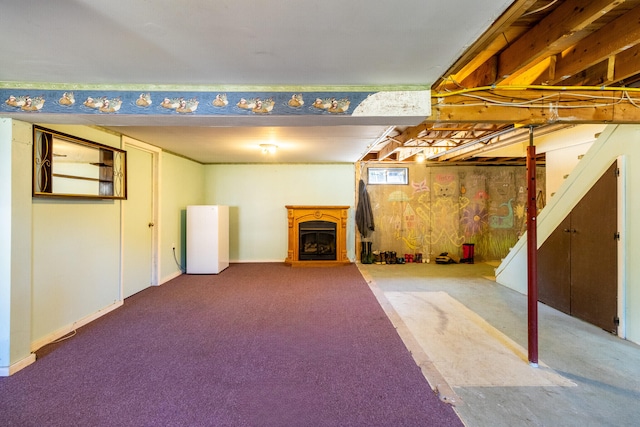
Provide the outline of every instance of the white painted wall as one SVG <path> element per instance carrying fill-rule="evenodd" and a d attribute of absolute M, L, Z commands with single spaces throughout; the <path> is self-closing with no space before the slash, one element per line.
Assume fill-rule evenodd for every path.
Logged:
<path fill-rule="evenodd" d="M 355 231 L 354 219 L 355 213 L 355 166 L 351 164 L 267 164 L 225 165 L 205 165 L 205 204 L 230 205 L 230 262 L 283 262 L 287 256 L 288 242 L 288 229 L 286 205 L 339 205 L 350 206 L 347 228 L 347 254 L 350 260 L 354 261 Z"/>
<path fill-rule="evenodd" d="M 120 288 L 121 202 L 117 200 L 34 198 L 32 206 L 33 251 L 32 262 L 33 279 L 32 284 L 32 342 L 45 342 L 73 328 L 74 323 L 121 301 Z M 81 126 L 42 125 L 45 127 L 120 149 L 120 136 Z"/>
<path fill-rule="evenodd" d="M 202 164 L 164 152 L 161 155 L 160 216 L 159 224 L 160 228 L 160 284 L 181 274 L 179 262 L 183 268 L 185 264 L 185 250 L 186 246 L 185 233 L 186 206 L 204 204 L 205 198 L 205 168 Z M 176 253 L 177 263 L 174 257 L 172 247 L 172 243 L 176 243 Z"/>
<path fill-rule="evenodd" d="M 47 341 L 46 336 L 54 336 L 73 326 L 74 322 L 92 315 L 121 300 L 120 289 L 120 272 L 121 234 L 120 201 L 92 201 L 34 199 L 33 208 L 34 251 L 33 264 L 33 342 Z M 189 204 L 203 203 L 204 195 L 204 172 L 201 164 L 167 153 L 161 153 L 159 195 L 160 205 L 160 233 L 159 242 L 160 284 L 182 273 L 174 259 L 171 243 L 176 243 L 178 256 L 181 250 L 181 212 Z M 42 125 L 49 128 L 107 145 L 120 147 L 120 136 L 97 129 L 79 126 Z M 135 171 L 130 171 L 130 179 L 135 179 Z"/>
<path fill-rule="evenodd" d="M 31 126 L 21 122 L 13 121 L 12 128 L 12 206 L 12 222 L 11 243 L 12 247 L 11 272 L 12 289 L 11 294 L 11 339 L 12 343 L 11 356 L 12 360 L 20 360 L 24 357 L 29 358 L 23 345 L 31 336 L 33 320 L 30 315 L 32 308 L 31 301 L 33 293 L 32 282 L 33 270 L 24 269 L 33 251 L 31 198 L 32 178 L 31 170 L 32 159 Z M 14 346 L 19 342 L 19 347 Z"/>
<path fill-rule="evenodd" d="M 622 234 L 620 247 L 621 267 L 619 298 L 623 301 L 619 314 L 621 319 L 620 335 L 633 342 L 640 343 L 640 283 L 637 278 L 640 277 L 640 263 L 636 262 L 640 254 L 640 224 L 630 220 L 640 209 L 640 193 L 634 191 L 634 183 L 640 182 L 640 125 L 609 125 L 566 179 L 558 188 L 554 197 L 547 201 L 547 205 L 538 216 L 537 240 L 538 248 L 607 169 L 617 158 L 621 158 L 624 165 L 623 181 L 620 186 L 622 203 L 619 218 Z M 527 293 L 527 268 L 526 233 L 496 270 L 497 282 L 525 294 Z M 596 253 L 593 260 L 597 259 Z"/>
<path fill-rule="evenodd" d="M 537 138 L 535 138 L 536 152 L 542 153 L 546 153 L 546 199 L 547 203 L 551 200 L 552 196 L 558 189 L 566 179 L 565 176 L 569 175 L 578 164 L 581 156 L 585 155 L 595 140 L 597 135 L 605 129 L 606 125 L 580 125 Z"/>
<path fill-rule="evenodd" d="M 121 202 L 116 200 L 31 198 L 32 124 L 0 118 L 0 231 L 3 237 L 0 241 L 0 375 L 9 375 L 34 360 L 31 351 L 122 304 L 121 289 L 121 267 L 122 235 Z M 204 203 L 204 165 L 167 153 L 161 153 L 161 180 L 166 184 L 160 187 L 160 211 L 165 220 L 161 234 L 161 258 L 162 277 L 173 277 L 181 273 L 174 260 L 170 245 L 174 242 L 180 245 L 182 236 L 181 211 L 189 204 Z M 42 124 L 45 127 L 111 146 L 120 147 L 121 140 L 119 135 L 89 127 Z"/>
<path fill-rule="evenodd" d="M 32 148 L 30 133 L 31 127 L 21 122 L 0 118 L 0 237 L 0 303 L 0 376 L 8 375 L 33 362 L 35 358 L 30 353 L 31 319 L 31 271 L 29 264 L 31 253 L 31 157 Z"/>
<path fill-rule="evenodd" d="M 589 149 L 593 142 L 588 142 L 582 144 L 571 146 L 563 149 L 551 150 L 546 153 L 546 201 L 548 202 L 553 196 L 557 190 L 568 177 L 573 169 L 576 167 L 580 159 Z"/>
<path fill-rule="evenodd" d="M 4 238 L 0 239 L 0 368 L 8 369 L 12 362 L 10 355 L 11 323 L 11 255 L 12 217 L 11 213 L 12 179 L 12 142 L 12 119 L 0 119 L 0 233 Z"/>

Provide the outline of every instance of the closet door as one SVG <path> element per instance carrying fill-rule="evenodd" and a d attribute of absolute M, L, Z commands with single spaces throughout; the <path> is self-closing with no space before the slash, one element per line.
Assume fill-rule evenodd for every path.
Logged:
<path fill-rule="evenodd" d="M 615 162 L 603 175 L 542 245 L 538 251 L 538 275 L 539 301 L 561 311 L 600 327 L 613 333 L 617 332 L 617 166 Z"/>
<path fill-rule="evenodd" d="M 577 317 L 613 333 L 617 332 L 616 318 L 617 313 L 617 181 L 616 164 L 614 163 L 571 212 L 571 224 L 572 228 L 571 239 L 571 314 Z"/>
<path fill-rule="evenodd" d="M 571 314 L 571 217 L 569 214 L 546 240 L 538 251 L 538 275 L 539 301 L 544 303 L 565 313 Z"/>

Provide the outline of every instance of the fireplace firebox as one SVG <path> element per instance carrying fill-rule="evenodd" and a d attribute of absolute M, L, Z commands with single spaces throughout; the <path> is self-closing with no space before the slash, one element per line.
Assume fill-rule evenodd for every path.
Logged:
<path fill-rule="evenodd" d="M 288 249 L 285 264 L 295 267 L 311 266 L 320 266 L 325 267 L 347 265 L 351 262 L 347 256 L 346 233 L 349 206 L 295 206 L 287 205 L 288 231 Z"/>
<path fill-rule="evenodd" d="M 299 251 L 298 260 L 336 260 L 336 224 L 328 221 L 307 221 L 299 223 Z"/>

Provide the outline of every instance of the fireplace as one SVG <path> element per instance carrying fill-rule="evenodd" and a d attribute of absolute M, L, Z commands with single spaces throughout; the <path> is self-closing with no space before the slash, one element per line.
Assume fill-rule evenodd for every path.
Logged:
<path fill-rule="evenodd" d="M 346 233 L 348 206 L 286 206 L 288 213 L 288 255 L 284 263 L 293 266 L 327 266 L 346 265 L 350 263 L 346 253 Z"/>
<path fill-rule="evenodd" d="M 336 260 L 336 224 L 329 221 L 306 221 L 299 223 L 299 248 L 298 260 Z"/>

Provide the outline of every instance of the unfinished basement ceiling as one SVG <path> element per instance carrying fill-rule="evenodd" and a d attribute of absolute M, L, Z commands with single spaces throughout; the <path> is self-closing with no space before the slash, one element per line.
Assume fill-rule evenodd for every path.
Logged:
<path fill-rule="evenodd" d="M 494 21 L 511 3 L 507 0 L 458 0 L 448 1 L 403 0 L 398 2 L 334 1 L 304 0 L 279 4 L 273 2 L 188 0 L 151 2 L 140 0 L 46 2 L 1 0 L 0 24 L 6 33 L 15 36 L 0 39 L 0 55 L 6 59 L 0 69 L 0 81 L 7 87 L 128 88 L 152 89 L 156 87 L 232 90 L 295 88 L 301 90 L 320 87 L 325 89 L 364 88 L 368 90 L 427 89 Z M 274 161 L 248 149 L 258 145 L 268 135 L 283 140 L 277 161 L 298 162 L 355 162 L 388 127 L 389 123 L 354 124 L 344 117 L 317 123 L 302 117 L 297 122 L 279 117 L 261 118 L 255 122 L 217 119 L 192 121 L 192 117 L 173 117 L 149 120 L 95 115 L 68 116 L 16 114 L 8 108 L 2 108 L 0 115 L 41 123 L 76 123 L 102 126 L 204 163 Z M 466 22 L 462 28 L 456 22 Z"/>
<path fill-rule="evenodd" d="M 26 114 L 3 102 L 0 106 L 0 115 L 40 124 L 57 123 L 101 126 L 203 163 L 294 162 L 413 161 L 421 151 L 436 162 L 477 160 L 477 156 L 496 157 L 488 150 L 494 143 L 520 139 L 528 124 L 539 130 L 564 124 L 635 121 L 635 115 L 577 115 L 577 119 L 542 117 L 530 90 L 509 96 L 508 106 L 499 106 L 506 94 L 490 91 L 473 94 L 485 103 L 485 108 L 468 108 L 470 94 L 452 96 L 457 91 L 491 87 L 544 85 L 611 86 L 637 87 L 640 0 L 624 1 L 519 0 L 511 1 L 480 0 L 372 2 L 300 1 L 279 8 L 272 3 L 248 1 L 125 1 L 19 2 L 1 0 L 0 26 L 12 36 L 0 39 L 0 54 L 5 60 L 0 70 L 0 92 L 25 91 L 37 95 L 39 90 L 152 90 L 243 91 L 260 90 L 309 92 L 314 90 L 415 91 L 432 89 L 432 115 L 419 119 L 390 121 L 389 116 L 356 120 L 348 114 L 335 117 L 265 115 L 259 117 L 205 116 L 127 116 L 115 114 Z M 263 156 L 258 147 L 260 143 L 275 143 L 280 146 L 277 157 Z M 530 103 L 526 115 L 516 104 Z"/>

